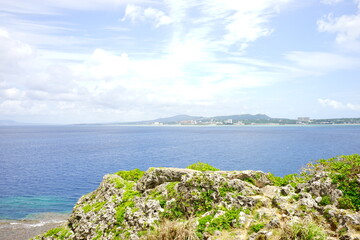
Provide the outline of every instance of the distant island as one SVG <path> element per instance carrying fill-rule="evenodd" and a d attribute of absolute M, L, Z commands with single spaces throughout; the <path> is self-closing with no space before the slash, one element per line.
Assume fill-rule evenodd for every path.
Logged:
<path fill-rule="evenodd" d="M 159 118 L 154 120 L 133 122 L 120 123 L 118 124 L 141 125 L 297 125 L 320 124 L 326 124 L 330 125 L 337 124 L 360 124 L 360 118 L 345 118 L 323 119 L 311 119 L 308 117 L 298 117 L 297 119 L 277 118 L 272 118 L 267 115 L 263 114 L 243 114 L 239 115 L 232 115 L 222 116 L 206 117 L 198 116 L 182 115 L 178 115 L 171 117 L 163 118 Z"/>
<path fill-rule="evenodd" d="M 185 125 L 205 126 L 228 125 L 310 125 L 308 124 L 316 125 L 320 124 L 324 125 L 347 124 L 360 124 L 360 118 L 343 118 L 321 119 L 312 119 L 309 117 L 298 117 L 297 119 L 279 118 L 272 118 L 265 114 L 249 114 L 231 115 L 208 117 L 184 115 L 185 114 L 169 117 L 143 121 L 121 122 L 95 123 L 81 123 L 75 125 L 147 125 L 152 125 L 156 126 L 169 125 L 179 125 L 177 126 Z M 39 125 L 60 125 L 58 124 L 50 124 L 30 123 L 18 122 L 11 120 L 0 120 L 0 126 L 16 126 Z"/>

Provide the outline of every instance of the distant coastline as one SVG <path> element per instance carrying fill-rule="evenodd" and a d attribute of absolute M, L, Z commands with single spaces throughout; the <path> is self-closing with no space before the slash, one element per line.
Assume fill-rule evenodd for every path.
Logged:
<path fill-rule="evenodd" d="M 207 125 L 195 124 L 191 125 L 173 124 L 160 124 L 162 125 L 156 124 L 123 124 L 120 123 L 116 124 L 75 124 L 81 126 L 81 125 L 88 126 L 94 125 L 103 126 L 108 126 L 115 127 L 113 126 L 134 127 L 185 127 L 183 128 L 190 127 L 225 127 L 223 128 L 230 127 L 302 127 L 329 126 L 360 126 L 360 123 L 346 124 L 260 124 L 238 125 Z"/>
<path fill-rule="evenodd" d="M 300 125 L 300 126 L 307 125 L 360 125 L 360 118 L 345 118 L 323 119 L 312 119 L 308 117 L 298 117 L 297 119 L 277 118 L 273 118 L 268 116 L 264 114 L 258 114 L 254 115 L 248 114 L 244 114 L 240 115 L 229 115 L 225 116 L 205 117 L 194 116 L 184 115 L 179 115 L 171 117 L 165 118 L 161 118 L 148 121 L 109 123 L 103 125 L 107 125 L 146 126 L 287 126 L 287 125 L 291 126 Z"/>
<path fill-rule="evenodd" d="M 297 119 L 279 118 L 273 118 L 263 114 L 242 114 L 238 115 L 232 115 L 208 117 L 184 115 L 178 115 L 170 117 L 154 119 L 154 120 L 135 121 L 129 122 L 111 122 L 85 123 L 63 124 L 52 124 L 46 123 L 42 124 L 36 123 L 28 123 L 18 122 L 11 120 L 0 120 L 0 126 L 35 126 L 44 125 L 49 126 L 56 125 L 108 125 L 115 126 L 119 125 L 124 126 L 163 126 L 161 125 L 170 126 L 224 126 L 242 126 L 246 125 L 265 126 L 279 126 L 288 125 L 292 126 L 297 125 L 360 125 L 360 118 L 342 118 L 320 119 L 312 119 L 309 117 L 298 117 Z"/>

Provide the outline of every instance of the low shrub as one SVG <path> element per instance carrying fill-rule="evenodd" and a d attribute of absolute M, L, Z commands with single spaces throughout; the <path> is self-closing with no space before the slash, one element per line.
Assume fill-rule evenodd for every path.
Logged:
<path fill-rule="evenodd" d="M 329 196 L 327 194 L 325 197 L 324 195 L 319 203 L 319 205 L 324 206 L 331 204 L 331 200 Z"/>
<path fill-rule="evenodd" d="M 263 223 L 260 223 L 252 225 L 249 227 L 249 234 L 254 233 L 255 231 L 255 233 L 259 232 L 263 227 L 264 229 L 265 224 Z"/>
<path fill-rule="evenodd" d="M 218 171 L 220 170 L 206 163 L 198 162 L 193 164 L 192 164 L 187 167 L 189 169 L 200 171 Z"/>
<path fill-rule="evenodd" d="M 138 169 L 133 169 L 135 170 L 124 171 L 120 171 L 116 173 L 115 174 L 123 178 L 124 180 L 129 181 L 137 181 L 143 176 L 145 172 Z"/>
<path fill-rule="evenodd" d="M 339 190 L 343 191 L 343 196 L 338 200 L 340 208 L 351 209 L 356 211 L 360 211 L 360 185 L 358 182 L 358 174 L 360 174 L 360 154 L 352 154 L 354 155 L 342 156 L 325 160 L 320 160 L 315 164 L 313 166 L 313 171 L 316 171 L 318 169 L 322 169 L 330 173 L 330 177 L 333 183 L 337 185 Z"/>
<path fill-rule="evenodd" d="M 239 213 L 243 210 L 241 209 L 233 209 L 226 211 L 224 214 L 219 216 L 215 218 L 214 215 L 210 215 L 203 217 L 198 220 L 198 225 L 196 230 L 198 237 L 202 238 L 203 234 L 203 233 L 207 232 L 211 234 L 212 234 L 217 230 L 229 230 L 231 227 L 239 227 L 236 225 L 234 226 L 234 225 L 233 221 L 238 219 L 239 215 Z"/>
<path fill-rule="evenodd" d="M 271 180 L 275 186 L 285 186 L 290 184 L 291 186 L 296 187 L 299 183 L 303 183 L 306 182 L 306 179 L 302 176 L 298 174 L 292 174 L 286 175 L 283 177 L 274 176 L 274 175 L 270 173 L 268 176 L 269 180 Z"/>

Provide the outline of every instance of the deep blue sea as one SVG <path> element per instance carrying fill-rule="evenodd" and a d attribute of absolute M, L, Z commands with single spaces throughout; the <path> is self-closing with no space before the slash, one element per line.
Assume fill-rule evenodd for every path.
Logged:
<path fill-rule="evenodd" d="M 41 213 L 52 212 L 61 213 L 70 211 L 80 196 L 96 189 L 104 174 L 137 168 L 144 170 L 154 166 L 171 167 L 185 167 L 197 161 L 205 162 L 223 170 L 244 170 L 249 169 L 260 170 L 281 176 L 299 171 L 302 166 L 311 161 L 343 155 L 360 153 L 360 126 L 236 126 L 188 127 L 114 126 L 75 125 L 71 126 L 23 126 L 0 127 L 0 219 L 13 219 L 34 218 Z"/>

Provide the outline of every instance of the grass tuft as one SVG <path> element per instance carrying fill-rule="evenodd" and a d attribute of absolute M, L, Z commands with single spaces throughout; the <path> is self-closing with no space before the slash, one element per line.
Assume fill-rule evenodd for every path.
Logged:
<path fill-rule="evenodd" d="M 282 231 L 280 235 L 280 240 L 326 240 L 327 236 L 324 230 L 316 224 L 313 222 L 298 222 L 291 225 L 286 225 L 286 226 L 282 228 Z"/>
<path fill-rule="evenodd" d="M 175 221 L 164 220 L 156 229 L 141 237 L 140 239 L 143 240 L 196 240 L 200 240 L 196 234 L 194 221 L 191 220 L 183 222 Z"/>

